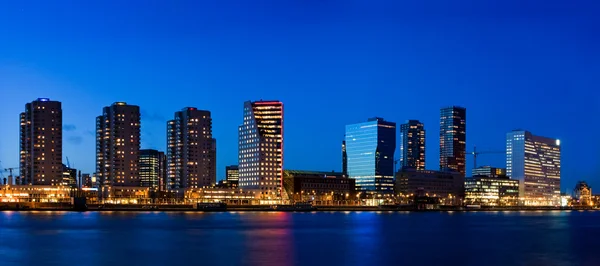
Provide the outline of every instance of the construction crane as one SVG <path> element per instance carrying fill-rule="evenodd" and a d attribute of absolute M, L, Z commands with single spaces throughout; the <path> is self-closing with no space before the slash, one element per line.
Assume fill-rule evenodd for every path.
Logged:
<path fill-rule="evenodd" d="M 473 168 L 477 168 L 477 159 L 478 155 L 483 154 L 496 154 L 505 153 L 505 151 L 485 151 L 479 152 L 476 150 L 476 146 L 475 145 L 473 151 L 468 153 L 469 154 L 473 155 Z"/>
<path fill-rule="evenodd" d="M 13 170 L 15 170 L 18 168 L 3 168 L 5 169 L 0 169 L 1 170 L 0 173 L 5 172 L 9 172 L 9 174 L 8 178 L 15 178 L 13 174 Z M 2 184 L 5 184 L 6 182 L 6 181 L 3 175 L 2 176 Z"/>

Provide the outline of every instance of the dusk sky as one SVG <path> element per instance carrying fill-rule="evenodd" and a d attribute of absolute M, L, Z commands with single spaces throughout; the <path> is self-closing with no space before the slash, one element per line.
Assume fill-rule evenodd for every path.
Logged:
<path fill-rule="evenodd" d="M 213 134 L 217 141 L 218 180 L 224 177 L 224 166 L 237 163 L 237 127 L 242 121 L 243 101 L 275 98 L 285 104 L 284 169 L 341 171 L 341 144 L 346 124 L 362 122 L 375 115 L 400 124 L 409 119 L 421 119 L 427 131 L 427 169 L 438 169 L 439 139 L 439 108 L 456 104 L 467 108 L 467 150 L 505 151 L 506 132 L 516 129 L 530 130 L 533 134 L 561 139 L 562 149 L 562 191 L 571 191 L 577 180 L 588 180 L 592 187 L 600 185 L 600 39 L 600 1 L 497 1 L 492 5 L 477 1 L 390 1 L 39 1 L 0 1 L 0 160 L 3 167 L 18 167 L 19 114 L 27 103 L 41 96 L 62 101 L 64 130 L 63 155 L 84 172 L 93 172 L 95 165 L 95 117 L 101 114 L 102 108 L 118 101 L 139 105 L 142 111 L 142 148 L 166 149 L 166 121 L 183 107 L 190 106 L 212 111 Z M 505 167 L 505 154 L 486 154 L 478 157 L 478 164 Z M 472 166 L 472 156 L 467 156 L 468 173 Z"/>

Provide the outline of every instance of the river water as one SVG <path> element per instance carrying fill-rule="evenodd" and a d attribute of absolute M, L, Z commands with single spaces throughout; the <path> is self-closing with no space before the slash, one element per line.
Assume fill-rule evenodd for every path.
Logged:
<path fill-rule="evenodd" d="M 0 265 L 222 265 L 485 265 L 600 265 L 600 212 L 568 211 L 452 212 L 315 212 L 311 213 L 245 212 L 204 213 L 192 212 L 33 212 L 0 212 Z"/>

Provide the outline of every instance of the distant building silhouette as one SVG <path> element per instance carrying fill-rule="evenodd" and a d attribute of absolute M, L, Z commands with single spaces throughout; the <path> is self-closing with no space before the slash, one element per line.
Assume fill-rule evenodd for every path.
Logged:
<path fill-rule="evenodd" d="M 578 204 L 584 206 L 589 206 L 593 205 L 592 198 L 592 188 L 584 181 L 579 181 L 576 185 L 573 192 L 574 192 L 574 197 Z"/>
<path fill-rule="evenodd" d="M 348 175 L 348 162 L 347 157 L 346 144 L 345 140 L 343 141 L 342 142 L 342 171 L 343 175 L 347 177 Z"/>
<path fill-rule="evenodd" d="M 82 176 L 82 187 L 86 188 L 90 188 L 94 187 L 94 185 L 92 181 L 92 177 L 91 174 L 87 173 L 83 173 Z"/>

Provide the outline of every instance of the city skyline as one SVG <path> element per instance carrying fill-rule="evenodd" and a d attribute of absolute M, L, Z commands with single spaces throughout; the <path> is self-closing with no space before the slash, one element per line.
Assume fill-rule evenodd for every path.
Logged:
<path fill-rule="evenodd" d="M 181 111 L 175 112 L 176 118 L 180 114 L 186 112 L 201 112 L 201 114 L 208 114 L 209 124 L 209 131 L 209 136 L 213 136 L 210 133 L 212 126 L 212 122 L 210 118 L 210 110 L 199 110 L 193 107 L 185 107 Z M 401 166 L 401 149 L 402 143 L 398 142 L 394 145 L 396 148 L 394 154 L 394 160 L 396 161 L 394 167 L 395 170 L 400 170 Z M 105 116 L 108 110 L 117 107 L 126 107 L 130 106 L 136 109 L 133 110 L 139 110 L 140 107 L 136 105 L 130 105 L 124 102 L 114 102 L 112 105 L 103 107 Z M 58 103 L 59 106 L 63 103 L 57 100 L 52 100 L 48 98 L 39 98 L 29 103 L 26 104 L 26 107 L 32 103 L 39 102 L 44 103 L 49 101 L 50 102 Z M 172 131 L 168 126 L 175 122 L 180 120 L 166 120 L 167 128 L 167 132 L 165 136 L 168 140 L 173 136 L 169 137 Z M 152 149 L 144 148 L 140 148 L 140 150 L 156 150 L 162 152 L 166 154 L 166 149 L 167 151 L 169 146 L 167 142 L 167 147 Z M 402 137 L 402 128 L 394 128 L 396 135 Z M 378 117 L 374 118 L 369 118 L 368 121 L 375 121 L 380 120 L 386 122 L 390 122 Z M 465 158 L 468 162 L 470 157 L 472 161 L 472 155 L 469 155 L 470 152 L 467 146 L 467 155 Z M 486 166 L 496 167 L 501 168 L 505 168 L 506 164 L 502 166 L 486 164 Z M 134 120 L 137 119 L 136 121 L 140 121 L 139 118 L 140 116 L 137 112 L 134 116 Z M 226 180 L 226 176 L 222 177 L 217 177 L 216 181 L 222 180 Z M 344 136 L 343 141 L 343 147 L 345 151 L 346 138 Z M 470 176 L 470 171 L 474 168 L 468 168 L 467 171 L 468 172 L 466 176 Z M 97 120 L 104 116 L 96 117 L 97 127 L 100 126 Z M 520 130 L 522 129 L 515 129 L 505 134 L 511 134 L 509 133 Z M 417 122 L 419 121 L 413 120 L 407 120 L 407 122 Z M 444 117 L 440 117 L 440 124 L 442 124 L 443 118 Z M 443 114 L 443 110 L 448 109 L 448 107 L 441 108 Z M 140 122 L 136 127 L 142 128 Z M 213 142 L 213 147 L 215 142 L 215 138 L 211 138 Z M 434 170 L 434 168 L 426 168 L 426 170 Z M 23 116 L 23 112 L 20 115 L 22 122 Z M 333 171 L 340 171 L 340 169 L 333 169 Z M 467 108 L 457 107 L 463 110 Z M 92 171 L 89 173 L 92 174 L 96 172 Z M 167 176 L 167 182 L 169 182 L 168 179 L 168 173 Z M 67 128 L 71 126 L 72 125 L 67 125 Z M 395 125 L 395 122 L 391 122 L 391 123 Z M 340 159 L 343 159 L 343 155 L 342 155 Z M 482 167 L 481 163 L 478 167 Z M 216 184 L 216 182 L 212 182 L 212 184 Z M 97 134 L 96 139 L 99 138 Z M 84 170 L 85 174 L 89 172 L 87 172 Z M 137 141 L 135 138 L 132 140 Z M 280 104 L 282 102 L 276 102 Z M 421 123 L 420 126 L 424 126 Z M 136 130 L 144 131 L 139 129 L 138 129 Z M 561 141 L 558 138 L 557 141 Z M 96 165 L 98 162 L 96 159 Z M 458 108 L 456 107 L 450 107 L 453 108 Z M 500 155 L 505 155 L 505 153 Z M 265 102 L 268 103 L 269 101 Z M 347 133 L 343 134 L 346 135 Z M 223 172 L 226 173 L 227 171 Z M 110 112 L 107 113 L 110 114 Z M 343 168 L 343 162 L 342 165 Z"/>
<path fill-rule="evenodd" d="M 178 25 L 168 24 L 154 31 L 156 24 L 138 24 L 142 30 L 136 31 L 111 22 L 106 25 L 91 24 L 79 43 L 71 43 L 68 38 L 72 21 L 81 18 L 66 15 L 64 20 L 48 20 L 52 13 L 62 9 L 77 12 L 76 7 L 57 5 L 34 17 L 29 10 L 2 13 L 1 22 L 19 25 L 13 29 L 2 29 L 3 36 L 15 36 L 0 46 L 0 86 L 5 100 L 1 107 L 0 160 L 4 168 L 18 166 L 18 114 L 26 103 L 43 96 L 63 102 L 63 158 L 69 157 L 75 167 L 89 173 L 94 171 L 94 118 L 102 107 L 116 101 L 123 101 L 140 106 L 142 114 L 142 149 L 152 148 L 162 150 L 166 147 L 165 123 L 174 111 L 189 105 L 212 111 L 214 121 L 214 135 L 218 142 L 217 179 L 224 178 L 224 165 L 237 164 L 237 126 L 241 118 L 239 111 L 241 101 L 261 99 L 278 99 L 286 104 L 286 169 L 341 170 L 340 146 L 345 125 L 377 115 L 398 123 L 410 119 L 417 119 L 424 123 L 427 134 L 426 169 L 437 169 L 438 160 L 439 108 L 450 105 L 465 106 L 469 111 L 467 153 L 475 146 L 480 150 L 505 150 L 505 133 L 520 128 L 562 140 L 562 182 L 567 185 L 586 178 L 592 187 L 600 181 L 599 156 L 594 152 L 600 144 L 593 134 L 599 126 L 591 120 L 600 110 L 594 96 L 596 84 L 593 43 L 598 43 L 586 29 L 571 20 L 583 23 L 593 18 L 570 10 L 561 16 L 545 10 L 534 20 L 543 22 L 548 16 L 565 23 L 497 23 L 505 17 L 465 15 L 466 22 L 476 22 L 465 28 L 464 22 L 444 15 L 444 30 L 436 30 L 420 19 L 409 16 L 405 19 L 415 23 L 415 31 L 403 27 L 405 21 L 384 12 L 384 7 L 351 7 L 326 20 L 324 6 L 311 6 L 311 14 L 323 27 L 308 26 L 296 17 L 275 16 L 279 12 L 290 15 L 290 6 L 279 6 L 266 10 L 266 18 L 259 21 L 247 16 L 236 19 L 231 13 L 223 14 L 234 26 L 207 13 L 201 20 L 188 12 L 181 16 L 191 20 L 178 31 L 169 31 Z M 478 157 L 478 164 L 505 167 L 505 156 L 491 154 Z M 400 96 L 418 90 L 426 100 L 397 105 Z M 332 36 L 327 36 L 329 28 L 338 21 L 351 23 Z M 142 23 L 138 18 L 128 16 L 131 12 L 113 14 L 123 22 Z M 357 21 L 358 10 L 368 10 L 361 18 L 369 22 L 362 27 Z M 558 121 L 569 121 L 582 127 L 578 132 Z M 266 40 L 258 41 L 243 34 L 247 30 Z M 194 29 L 211 21 L 219 22 L 205 30 Z M 182 39 L 186 42 L 152 42 L 156 39 Z M 51 28 L 36 29 L 42 21 L 50 21 Z M 83 12 L 91 21 L 100 20 L 97 14 Z M 476 5 L 475 9 L 491 16 L 489 9 Z M 283 25 L 285 29 L 274 26 L 256 30 L 257 25 Z M 472 157 L 467 155 L 467 174 L 472 167 Z M 321 149 L 317 152 L 305 143 L 317 143 Z M 561 109 L 544 103 L 560 103 Z M 544 109 L 544 116 L 525 115 L 538 113 Z M 518 7 L 513 15 L 522 19 Z M 143 7 L 141 12 L 150 12 L 152 7 Z M 113 33 L 122 37 L 112 42 Z M 220 29 L 237 37 L 218 33 Z M 243 27 L 237 25 L 247 21 L 252 22 Z M 44 48 L 37 48 L 37 43 L 45 43 Z M 18 31 L 30 32 L 26 37 Z M 310 129 L 326 129 L 316 133 Z M 149 46 L 140 48 L 140 41 Z M 376 20 L 379 16 L 390 21 Z"/>

